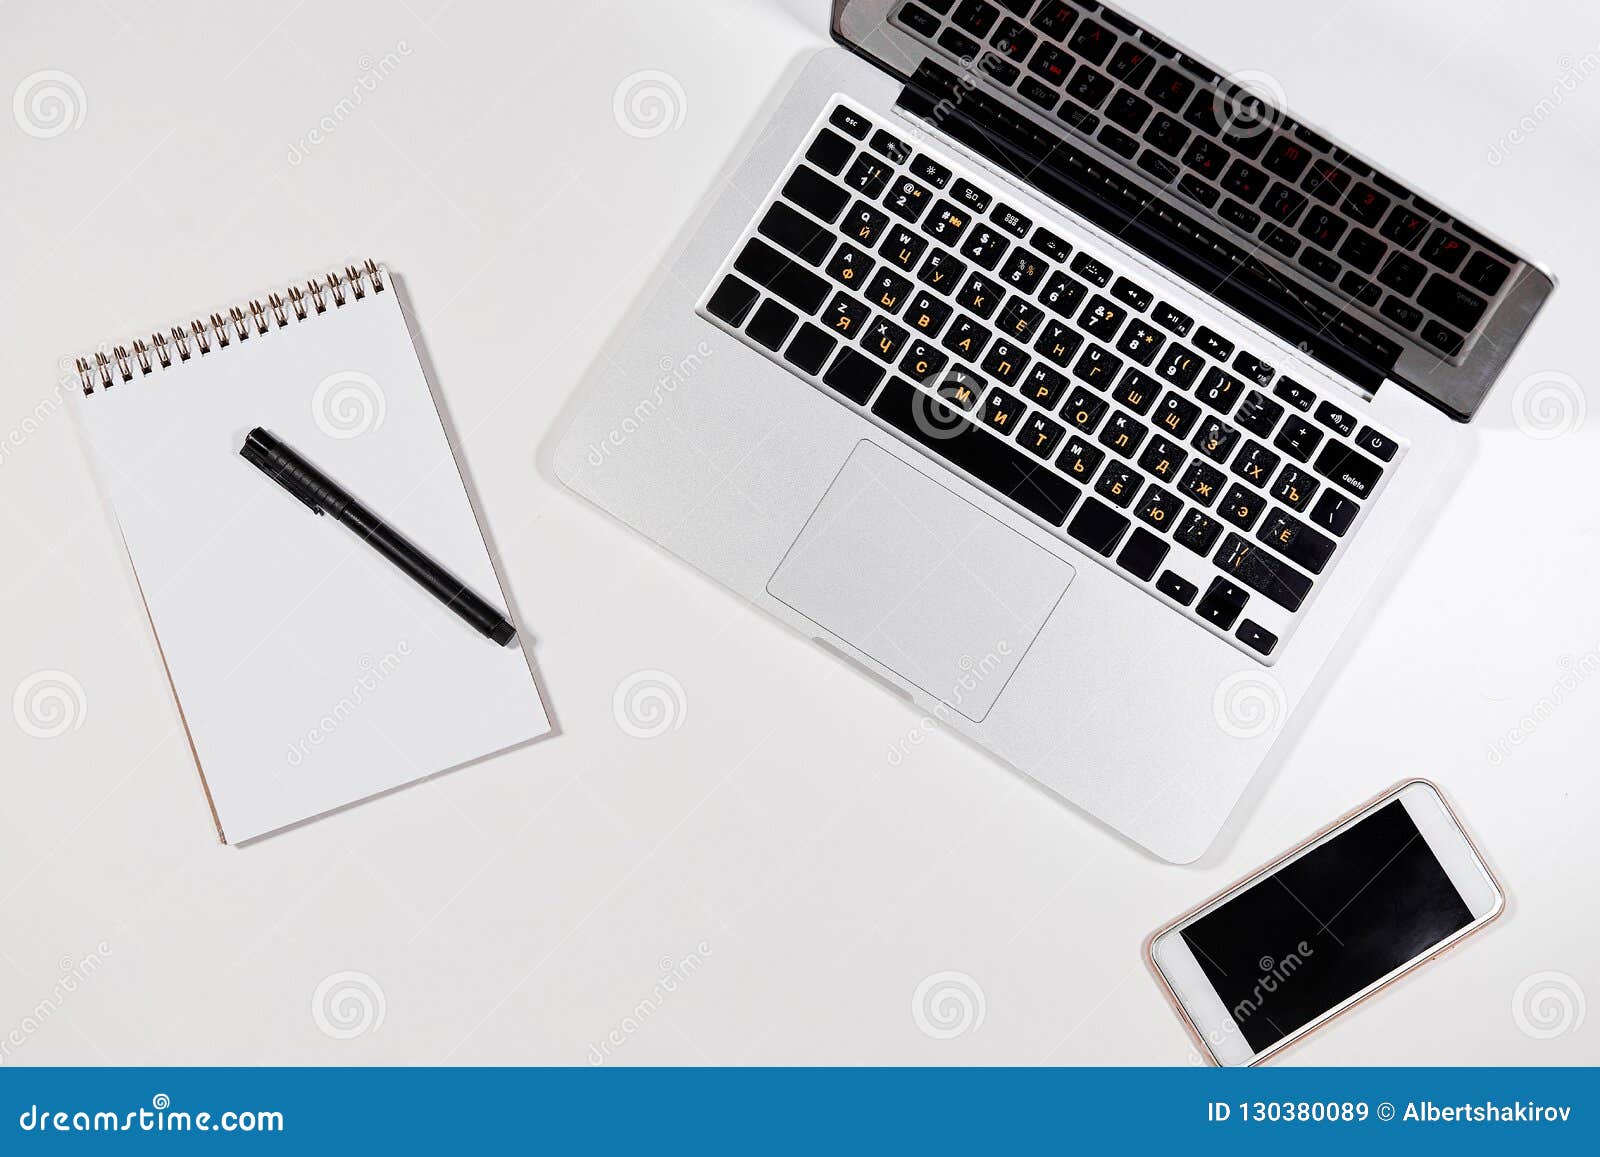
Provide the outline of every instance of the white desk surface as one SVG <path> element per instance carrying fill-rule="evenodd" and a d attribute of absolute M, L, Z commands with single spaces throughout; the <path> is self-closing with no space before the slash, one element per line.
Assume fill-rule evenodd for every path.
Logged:
<path fill-rule="evenodd" d="M 815 0 L 492 5 L 432 0 L 243 8 L 75 1 L 7 10 L 0 95 L 55 85 L 68 101 L 65 122 L 20 96 L 0 128 L 0 638 L 0 691 L 20 718 L 0 720 L 0 1064 L 50 1063 L 1192 1063 L 1192 1048 L 1140 961 L 1147 932 L 1392 781 L 1421 773 L 1444 784 L 1507 883 L 1513 906 L 1496 927 L 1291 1054 L 1294 1063 L 1563 1063 L 1600 1061 L 1600 1014 L 1576 1024 L 1583 994 L 1600 1001 L 1600 946 L 1592 895 L 1600 870 L 1600 654 L 1597 343 L 1600 261 L 1593 211 L 1600 128 L 1600 11 L 1572 0 L 1527 9 L 1480 0 L 1358 0 L 1331 6 L 1138 0 L 1148 22 L 1224 64 L 1275 76 L 1293 108 L 1550 264 L 1562 284 L 1485 409 L 1479 461 L 1396 584 L 1291 753 L 1233 833 L 1192 869 L 1160 864 L 944 733 L 893 767 L 886 754 L 918 721 L 908 708 L 584 506 L 536 471 L 536 445 L 783 68 L 824 40 L 825 6 Z M 370 253 L 400 270 L 562 734 L 241 849 L 220 848 L 110 520 L 101 509 L 67 400 L 66 356 Z M 683 692 L 673 727 L 650 739 L 627 735 L 613 716 L 617 688 L 638 671 L 665 671 Z M 655 136 L 630 136 L 612 115 L 618 85 L 644 70 L 663 71 L 678 118 Z M 1538 373 L 1588 420 L 1515 419 L 1513 391 Z M 1536 710 L 1542 719 L 1497 763 L 1491 746 Z M 1528 130 L 1499 165 L 1489 155 L 1519 122 Z"/>

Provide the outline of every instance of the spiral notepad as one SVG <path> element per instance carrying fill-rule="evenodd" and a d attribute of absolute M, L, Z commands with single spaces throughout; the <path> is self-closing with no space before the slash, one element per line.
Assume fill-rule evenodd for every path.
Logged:
<path fill-rule="evenodd" d="M 248 839 L 545 734 L 550 728 L 525 654 L 485 640 L 333 520 L 317 517 L 238 455 L 247 431 L 261 425 L 296 448 L 484 598 L 505 606 L 491 560 L 387 271 L 370 261 L 77 361 L 83 394 L 79 408 L 197 761 L 219 835 L 227 843 Z"/>

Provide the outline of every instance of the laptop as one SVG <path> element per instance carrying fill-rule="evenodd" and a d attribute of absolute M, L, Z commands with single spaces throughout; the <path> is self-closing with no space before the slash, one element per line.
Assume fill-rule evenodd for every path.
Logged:
<path fill-rule="evenodd" d="M 1430 512 L 1471 458 L 1473 417 L 1554 285 L 1551 276 L 1507 243 L 1287 111 L 1255 76 L 1227 76 L 1112 5 L 1062 0 L 835 0 L 831 46 L 809 60 L 729 169 L 570 405 L 553 468 L 568 487 L 988 752 L 1159 857 L 1184 863 L 1202 856 L 1294 720 L 1321 691 L 1379 578 L 1414 549 Z"/>

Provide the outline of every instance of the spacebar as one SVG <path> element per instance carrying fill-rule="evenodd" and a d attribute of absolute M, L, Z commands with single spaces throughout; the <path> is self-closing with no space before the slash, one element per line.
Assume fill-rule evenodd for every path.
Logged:
<path fill-rule="evenodd" d="M 898 377 L 892 376 L 872 408 L 876 415 L 920 445 L 1054 525 L 1061 526 L 1078 496 L 1078 488 L 1017 448 L 971 424 L 954 409 Z"/>

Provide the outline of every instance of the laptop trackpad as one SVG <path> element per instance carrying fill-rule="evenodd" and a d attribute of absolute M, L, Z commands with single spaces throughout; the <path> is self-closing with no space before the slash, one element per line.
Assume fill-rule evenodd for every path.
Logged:
<path fill-rule="evenodd" d="M 855 448 L 766 586 L 770 594 L 973 721 L 983 720 L 1073 577 L 1074 568 L 881 448 L 864 441 Z"/>

